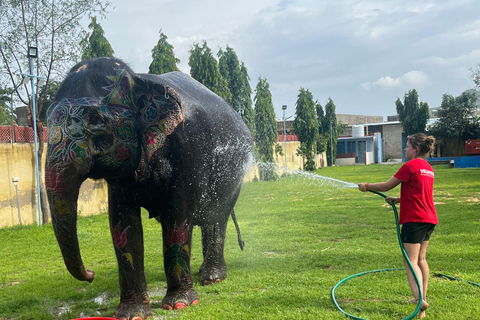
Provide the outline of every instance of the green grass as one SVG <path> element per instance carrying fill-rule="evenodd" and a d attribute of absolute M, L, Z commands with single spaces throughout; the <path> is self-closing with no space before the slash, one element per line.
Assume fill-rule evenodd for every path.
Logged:
<path fill-rule="evenodd" d="M 195 287 L 200 296 L 200 304 L 178 311 L 168 311 L 159 309 L 166 287 L 162 256 L 161 229 L 157 222 L 144 216 L 146 274 L 154 312 L 154 319 L 346 319 L 331 301 L 331 290 L 339 281 L 353 274 L 376 269 L 403 267 L 401 252 L 398 246 L 392 209 L 378 195 L 361 193 L 355 189 L 343 189 L 296 175 L 273 182 L 252 182 L 245 185 L 236 207 L 236 214 L 246 246 L 243 252 L 239 249 L 233 224 L 229 222 L 225 252 L 229 277 L 221 284 L 201 287 L 195 271 L 193 277 Z M 0 320 L 33 319 L 37 320 L 66 319 L 90 316 L 111 316 L 119 301 L 117 268 L 108 228 L 108 216 L 79 217 L 79 237 L 85 266 L 96 271 L 96 279 L 92 284 L 76 281 L 66 270 L 51 225 L 14 227 L 0 229 Z M 428 300 L 427 319 L 476 319 L 480 317 L 480 288 L 463 282 L 450 281 L 433 275 L 442 273 L 480 284 L 480 169 L 453 169 L 446 166 L 435 166 L 434 196 L 440 223 L 432 235 L 428 256 L 431 272 Z M 367 319 L 402 319 L 411 314 L 416 306 L 404 303 L 411 296 L 404 271 L 393 271 L 365 275 L 351 279 L 337 289 L 336 296 L 341 307 L 350 314 Z M 385 181 L 398 170 L 399 165 L 371 165 L 363 166 L 328 167 L 318 171 L 320 175 L 355 183 Z M 197 271 L 201 263 L 200 229 L 194 231 L 192 270 Z M 399 187 L 386 194 L 399 195 Z"/>

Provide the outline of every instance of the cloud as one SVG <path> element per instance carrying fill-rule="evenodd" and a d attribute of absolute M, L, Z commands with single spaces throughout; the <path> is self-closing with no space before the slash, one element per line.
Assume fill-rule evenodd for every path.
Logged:
<path fill-rule="evenodd" d="M 378 87 L 384 89 L 389 89 L 403 87 L 421 87 L 429 84 L 430 80 L 429 76 L 423 72 L 414 70 L 406 73 L 400 77 L 394 78 L 390 76 L 381 77 L 381 78 L 374 82 L 367 82 L 360 85 L 363 89 L 368 90 L 374 87 Z"/>

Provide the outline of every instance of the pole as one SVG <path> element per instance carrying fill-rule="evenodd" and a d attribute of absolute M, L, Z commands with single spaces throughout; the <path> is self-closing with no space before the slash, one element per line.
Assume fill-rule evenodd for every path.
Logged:
<path fill-rule="evenodd" d="M 287 163 L 286 146 L 286 125 L 285 110 L 283 110 L 283 121 L 284 126 L 283 126 L 284 150 L 285 162 L 284 160 L 285 170 L 285 174 L 287 171 Z"/>
<path fill-rule="evenodd" d="M 333 131 L 332 129 L 333 123 L 334 122 L 330 121 L 330 127 L 331 143 L 331 166 L 333 166 L 333 161 L 334 163 L 333 156 L 333 135 L 332 131 Z"/>
<path fill-rule="evenodd" d="M 42 226 L 42 222 L 41 201 L 40 189 L 39 166 L 38 152 L 37 139 L 37 120 L 36 116 L 35 95 L 35 91 L 34 80 L 35 76 L 33 74 L 33 58 L 30 58 L 30 70 L 31 76 L 32 98 L 33 120 L 32 122 L 34 130 L 35 155 L 36 165 L 37 192 L 38 202 L 39 222 L 39 226 Z"/>
<path fill-rule="evenodd" d="M 14 144 L 15 140 L 14 123 L 14 117 L 13 112 L 14 114 L 13 105 L 13 92 L 15 91 L 12 91 L 11 96 L 11 101 L 10 99 L 11 107 L 11 112 L 12 128 L 12 139 L 11 141 L 12 145 Z"/>

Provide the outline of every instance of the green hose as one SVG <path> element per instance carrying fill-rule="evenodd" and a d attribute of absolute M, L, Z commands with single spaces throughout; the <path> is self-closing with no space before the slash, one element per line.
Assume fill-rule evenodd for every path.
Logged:
<path fill-rule="evenodd" d="M 421 308 L 423 301 L 423 297 L 420 283 L 411 263 L 406 253 L 401 240 L 399 222 L 398 213 L 395 204 L 391 203 L 394 213 L 396 222 L 396 226 L 398 241 L 403 255 L 408 264 L 409 267 L 413 274 L 418 287 L 419 295 L 419 301 L 417 307 L 413 313 L 409 316 L 402 320 L 407 320 L 411 319 L 417 315 Z M 336 307 L 344 314 L 348 317 L 354 319 L 363 320 L 367 319 L 360 318 L 347 313 L 339 306 L 335 298 L 335 291 L 341 284 L 350 279 L 364 274 L 380 272 L 387 271 L 400 270 L 404 270 L 404 268 L 392 268 L 388 269 L 383 269 L 368 271 L 356 274 L 348 277 L 339 282 L 332 290 L 332 299 Z M 376 194 L 385 198 L 387 197 L 384 193 L 369 190 L 368 191 Z"/>

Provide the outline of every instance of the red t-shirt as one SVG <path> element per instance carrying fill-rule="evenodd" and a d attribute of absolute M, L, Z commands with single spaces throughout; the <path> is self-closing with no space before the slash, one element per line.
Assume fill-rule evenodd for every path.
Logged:
<path fill-rule="evenodd" d="M 432 168 L 428 162 L 420 158 L 415 158 L 405 163 L 394 176 L 402 181 L 401 185 L 400 206 L 400 224 L 411 222 L 427 223 L 438 224 L 437 216 L 433 200 L 433 191 L 434 173 Z"/>

